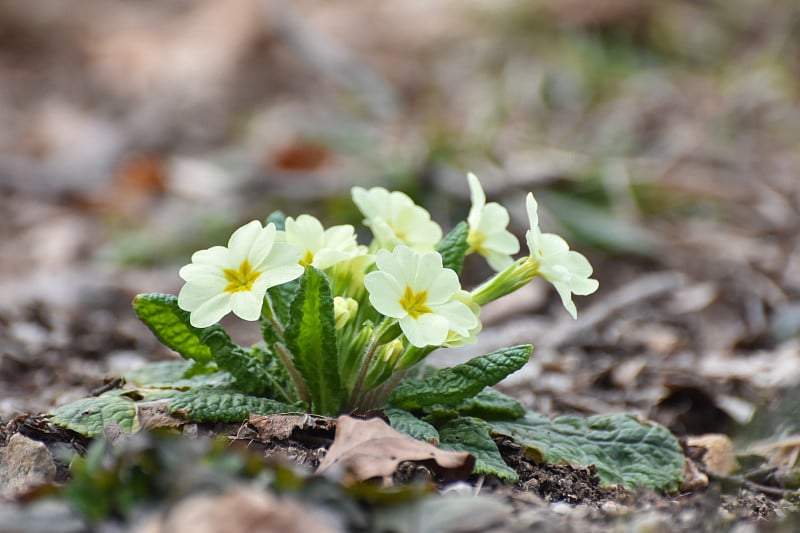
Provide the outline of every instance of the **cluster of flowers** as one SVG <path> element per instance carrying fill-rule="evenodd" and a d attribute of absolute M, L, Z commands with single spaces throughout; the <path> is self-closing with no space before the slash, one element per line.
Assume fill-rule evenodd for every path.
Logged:
<path fill-rule="evenodd" d="M 356 334 L 364 325 L 358 322 L 369 316 L 382 320 L 383 329 L 399 324 L 400 334 L 383 347 L 387 357 L 394 359 L 409 347 L 425 348 L 473 343 L 480 328 L 480 306 L 513 291 L 539 276 L 553 284 L 570 315 L 577 317 L 572 295 L 589 295 L 597 289 L 598 282 L 590 277 L 593 268 L 584 256 L 572 250 L 559 235 L 540 232 L 536 201 L 530 192 L 525 201 L 530 228 L 525 235 L 530 254 L 515 261 L 512 256 L 521 250 L 517 238 L 508 231 L 509 215 L 506 208 L 495 202 L 488 203 L 477 177 L 467 175 L 472 204 L 468 217 L 468 253 L 479 253 L 498 274 L 470 292 L 462 289 L 457 272 L 443 266 L 442 256 L 435 249 L 442 239 L 442 230 L 425 209 L 415 204 L 406 194 L 377 187 L 368 190 L 355 186 L 351 194 L 374 238 L 370 246 L 359 245 L 352 225 L 335 226 L 325 229 L 319 220 L 307 214 L 287 218 L 281 231 L 271 222 L 265 226 L 254 220 L 234 231 L 226 247 L 217 246 L 194 253 L 189 264 L 180 269 L 179 275 L 186 283 L 179 292 L 178 305 L 189 313 L 192 326 L 207 327 L 231 312 L 245 320 L 259 320 L 268 289 L 299 278 L 308 264 L 325 273 L 332 287 L 337 331 L 349 326 Z"/>

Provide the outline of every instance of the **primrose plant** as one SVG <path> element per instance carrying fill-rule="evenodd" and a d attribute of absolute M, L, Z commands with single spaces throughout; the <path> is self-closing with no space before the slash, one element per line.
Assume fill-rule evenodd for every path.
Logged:
<path fill-rule="evenodd" d="M 516 261 L 511 257 L 520 250 L 519 242 L 508 230 L 509 212 L 496 202 L 488 203 L 477 177 L 468 174 L 472 205 L 467 219 L 443 238 L 443 231 L 427 211 L 402 192 L 354 187 L 351 195 L 373 237 L 369 246 L 359 245 L 353 225 L 326 227 L 306 213 L 295 218 L 273 214 L 264 225 L 255 219 L 236 230 L 226 245 L 198 251 L 178 273 L 185 282 L 177 297 L 150 293 L 137 297 L 134 305 L 140 317 L 162 340 L 179 351 L 186 334 L 208 349 L 210 358 L 187 354 L 197 364 L 188 373 L 229 372 L 234 390 L 288 403 L 303 402 L 311 412 L 328 415 L 372 409 L 390 403 L 404 404 L 393 392 L 408 374 L 434 349 L 473 343 L 481 327 L 480 306 L 518 289 L 539 275 L 553 284 L 572 317 L 577 316 L 572 294 L 587 295 L 597 290 L 590 263 L 557 235 L 540 232 L 536 202 L 530 193 L 527 198 L 529 255 Z M 265 343 L 250 349 L 234 346 L 217 322 L 230 312 L 246 321 L 259 321 Z M 500 375 L 480 380 L 477 392 L 523 365 L 532 347 L 521 346 L 476 358 L 476 366 L 499 367 Z M 459 277 L 466 254 L 481 254 L 498 274 L 470 292 L 462 287 Z"/>
<path fill-rule="evenodd" d="M 275 212 L 265 222 L 251 221 L 235 231 L 226 245 L 198 251 L 178 273 L 185 282 L 178 295 L 143 293 L 133 301 L 137 315 L 163 343 L 185 359 L 153 363 L 125 376 L 127 385 L 59 407 L 53 414 L 53 422 L 88 436 L 99 436 L 112 422 L 128 433 L 181 419 L 190 422 L 241 422 L 251 416 L 298 412 L 331 416 L 381 410 L 395 429 L 447 449 L 470 452 L 475 458 L 474 474 L 492 474 L 514 482 L 518 474 L 505 463 L 494 438 L 514 439 L 534 460 L 596 465 L 602 483 L 673 490 L 680 484 L 684 462 L 680 445 L 666 428 L 626 415 L 544 418 L 491 387 L 529 361 L 531 345 L 503 348 L 449 368 L 431 370 L 421 364 L 433 350 L 473 343 L 481 330 L 480 307 L 519 289 L 539 276 L 553 285 L 567 311 L 576 318 L 573 295 L 591 295 L 598 287 L 589 262 L 558 235 L 541 232 L 534 195 L 526 195 L 528 253 L 515 260 L 521 245 L 508 229 L 509 212 L 498 203 L 488 202 L 476 176 L 467 176 L 472 205 L 466 219 L 445 235 L 427 211 L 402 192 L 354 187 L 352 197 L 373 237 L 368 246 L 359 244 L 352 225 L 325 227 L 316 218 L 303 214 L 294 219 Z M 259 323 L 264 342 L 251 347 L 237 346 L 218 322 L 228 314 Z M 496 273 L 473 289 L 463 287 L 459 278 L 466 255 L 480 254 Z"/>

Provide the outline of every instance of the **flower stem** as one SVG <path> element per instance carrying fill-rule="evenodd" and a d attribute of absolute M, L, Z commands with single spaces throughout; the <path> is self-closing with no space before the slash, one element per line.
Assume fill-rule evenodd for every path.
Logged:
<path fill-rule="evenodd" d="M 292 362 L 290 355 L 285 347 L 279 343 L 275 343 L 274 348 L 290 375 L 292 379 L 300 399 L 305 402 L 311 405 L 311 397 L 308 389 L 303 379 Z"/>
<path fill-rule="evenodd" d="M 375 355 L 379 341 L 385 332 L 392 326 L 394 321 L 389 318 L 385 318 L 375 330 L 362 358 L 361 367 L 350 396 L 349 405 L 350 410 L 356 407 L 357 401 L 361 395 L 363 385 L 369 368 Z"/>
<path fill-rule="evenodd" d="M 407 369 L 402 369 L 394 373 L 390 380 L 386 382 L 377 390 L 377 394 L 372 397 L 375 405 L 383 404 L 387 400 L 391 393 L 399 383 L 405 376 L 407 372 Z"/>
<path fill-rule="evenodd" d="M 262 317 L 266 318 L 270 323 L 277 334 L 281 339 L 284 337 L 284 329 L 281 323 L 276 319 L 272 301 L 268 293 L 265 296 L 265 304 L 262 308 Z"/>

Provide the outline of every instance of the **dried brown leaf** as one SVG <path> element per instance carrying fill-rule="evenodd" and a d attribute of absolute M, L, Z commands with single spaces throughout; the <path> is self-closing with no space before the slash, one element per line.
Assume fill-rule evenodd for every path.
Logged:
<path fill-rule="evenodd" d="M 249 424 L 257 430 L 260 439 L 265 442 L 273 440 L 287 440 L 295 436 L 300 432 L 315 431 L 331 432 L 334 428 L 334 420 L 330 418 L 321 416 L 305 414 L 300 415 L 292 414 L 276 414 L 272 415 L 251 415 L 249 419 Z"/>
<path fill-rule="evenodd" d="M 733 443 L 727 435 L 723 434 L 703 434 L 705 435 L 691 436 L 687 438 L 686 443 L 688 446 L 700 448 L 704 450 L 701 461 L 706 470 L 716 475 L 729 475 L 739 468 Z"/>
<path fill-rule="evenodd" d="M 320 473 L 340 468 L 352 475 L 356 482 L 378 477 L 385 478 L 392 476 L 401 462 L 410 461 L 422 464 L 438 475 L 447 479 L 464 479 L 472 472 L 475 460 L 469 453 L 444 451 L 430 444 L 416 440 L 395 430 L 381 419 L 362 420 L 348 416 L 342 416 L 337 419 L 336 438 L 316 473 Z"/>

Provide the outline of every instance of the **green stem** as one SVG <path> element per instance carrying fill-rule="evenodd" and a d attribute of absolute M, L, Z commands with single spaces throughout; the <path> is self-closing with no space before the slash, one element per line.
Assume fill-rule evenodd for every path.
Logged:
<path fill-rule="evenodd" d="M 285 366 L 291 377 L 298 393 L 299 398 L 303 401 L 311 405 L 311 397 L 308 389 L 303 379 L 292 362 L 289 354 L 284 346 L 277 342 L 274 346 L 276 352 Z"/>
<path fill-rule="evenodd" d="M 378 389 L 378 394 L 374 396 L 374 405 L 380 405 L 386 402 L 391 393 L 405 376 L 407 372 L 407 369 L 396 371 L 393 376 Z"/>
<path fill-rule="evenodd" d="M 266 306 L 262 306 L 262 316 L 268 320 L 279 337 L 283 340 L 284 334 L 284 329 L 281 323 L 276 319 L 271 299 L 268 293 L 265 296 Z M 263 313 L 266 309 L 267 313 Z"/>
<path fill-rule="evenodd" d="M 353 387 L 349 403 L 350 410 L 356 407 L 356 401 L 359 397 L 369 368 L 375 355 L 379 341 L 383 335 L 393 324 L 394 320 L 387 317 L 381 323 L 378 328 L 376 328 L 363 356 L 359 373 Z"/>

